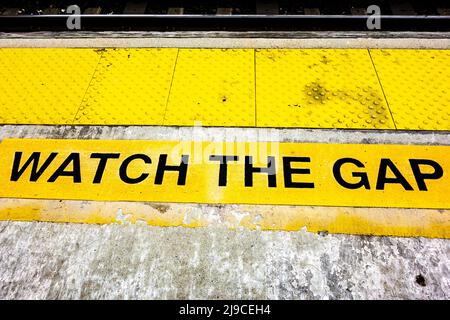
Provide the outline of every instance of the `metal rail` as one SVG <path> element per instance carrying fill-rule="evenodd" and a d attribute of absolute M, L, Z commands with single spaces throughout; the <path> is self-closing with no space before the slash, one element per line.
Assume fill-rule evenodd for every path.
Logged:
<path fill-rule="evenodd" d="M 117 14 L 110 15 L 95 14 L 75 16 L 81 18 L 81 31 L 120 31 L 129 30 L 138 31 L 142 30 L 149 31 L 203 31 L 207 30 L 246 31 L 298 31 L 302 30 L 309 31 L 315 30 L 340 31 L 361 31 L 368 30 L 367 24 L 368 16 L 354 15 L 191 15 Z M 57 31 L 67 31 L 67 20 L 75 15 L 21 15 L 19 16 L 0 16 L 0 32 Z M 382 31 L 450 31 L 450 16 L 398 15 L 386 15 L 380 17 Z"/>

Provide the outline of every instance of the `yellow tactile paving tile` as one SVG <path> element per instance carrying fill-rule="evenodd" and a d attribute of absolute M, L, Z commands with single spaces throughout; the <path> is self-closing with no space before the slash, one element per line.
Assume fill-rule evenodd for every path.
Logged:
<path fill-rule="evenodd" d="M 450 50 L 404 50 L 324 49 L 186 49 L 169 48 L 132 49 L 0 49 L 0 124 L 50 124 L 143 125 L 288 127 L 380 129 L 450 130 L 450 83 L 448 79 L 450 68 Z"/>
<path fill-rule="evenodd" d="M 450 130 L 450 50 L 401 50 L 392 49 L 388 50 L 370 50 L 372 58 L 398 129 L 421 130 Z"/>
<path fill-rule="evenodd" d="M 0 123 L 15 124 L 71 124 L 82 99 L 86 91 L 100 57 L 100 53 L 92 49 L 87 50 L 79 49 L 9 49 L 1 48 L 0 55 Z"/>
<path fill-rule="evenodd" d="M 391 129 L 395 127 L 367 50 L 359 49 L 350 50 L 330 49 L 309 49 L 305 50 L 291 49 L 266 49 L 256 51 L 256 84 L 257 125 L 264 127 L 301 127 L 324 128 L 366 128 Z"/>
<path fill-rule="evenodd" d="M 178 49 L 167 48 L 169 49 L 104 49 L 98 66 L 74 121 L 75 124 L 138 125 L 162 125 L 168 96 L 176 60 Z"/>
<path fill-rule="evenodd" d="M 255 95 L 254 72 L 254 50 L 246 49 L 180 49 L 164 122 L 165 125 L 185 125 L 190 126 L 196 123 L 206 126 L 255 126 Z"/>

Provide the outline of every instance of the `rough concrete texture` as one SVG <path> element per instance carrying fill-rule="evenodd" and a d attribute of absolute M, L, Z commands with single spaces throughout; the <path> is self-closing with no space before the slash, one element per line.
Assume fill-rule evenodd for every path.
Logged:
<path fill-rule="evenodd" d="M 450 48 L 449 38 L 450 32 L 397 32 L 375 31 L 358 32 L 340 31 L 326 32 L 322 31 L 274 32 L 228 32 L 224 31 L 200 32 L 193 31 L 173 32 L 149 32 L 143 31 L 129 32 L 115 32 L 42 32 L 20 33 L 0 33 L 0 47 L 83 47 L 87 48 L 98 47 L 158 47 L 207 48 L 423 48 L 446 49 Z"/>
<path fill-rule="evenodd" d="M 205 299 L 231 298 L 256 299 L 450 299 L 450 241 L 439 239 L 378 237 L 314 234 L 305 231 L 293 232 L 268 232 L 241 230 L 232 231 L 225 228 L 165 228 L 131 225 L 93 225 L 32 222 L 0 222 L 0 298 L 5 299 L 80 299 L 129 299 L 133 298 L 166 299 L 172 298 Z"/>
<path fill-rule="evenodd" d="M 321 129 L 273 128 L 204 127 L 200 126 L 188 127 L 160 126 L 67 126 L 25 125 L 2 125 L 0 129 L 0 140 L 8 138 L 65 139 L 144 140 L 206 141 L 238 141 L 251 142 L 255 141 L 282 142 L 329 143 L 345 143 L 427 145 L 450 145 L 450 135 L 448 131 L 412 131 L 390 130 L 355 130 Z"/>

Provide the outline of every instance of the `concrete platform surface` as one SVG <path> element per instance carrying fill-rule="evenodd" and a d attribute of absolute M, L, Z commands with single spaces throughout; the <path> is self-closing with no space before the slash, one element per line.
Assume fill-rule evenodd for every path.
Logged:
<path fill-rule="evenodd" d="M 36 193 L 26 195 L 21 189 L 14 195 L 4 183 L 0 203 L 0 299 L 450 299 L 450 210 L 447 193 L 449 180 L 438 181 L 444 185 L 429 190 L 445 206 L 416 206 L 411 203 L 394 209 L 391 202 L 380 208 L 357 205 L 350 207 L 319 205 L 254 205 L 216 202 L 208 203 L 149 202 L 145 199 L 135 202 L 125 199 L 92 199 L 91 194 L 82 198 L 37 196 L 41 189 L 30 179 L 25 186 L 37 188 Z M 396 113 L 386 115 L 390 122 L 366 131 L 367 125 L 323 126 L 319 129 L 287 128 L 284 119 L 276 128 L 257 126 L 257 117 L 245 128 L 234 122 L 225 128 L 223 123 L 192 123 L 169 126 L 163 121 L 148 123 L 139 114 L 138 121 L 97 121 L 74 122 L 75 114 L 68 115 L 69 121 L 29 121 L 29 105 L 34 107 L 39 120 L 48 101 L 25 103 L 31 92 L 10 79 L 18 70 L 9 60 L 2 64 L 13 68 L 3 86 L 9 81 L 10 111 L 2 113 L 0 132 L 1 148 L 2 181 L 12 181 L 10 172 L 5 173 L 19 153 L 34 151 L 25 147 L 25 139 L 44 139 L 36 145 L 41 153 L 54 146 L 59 151 L 87 155 L 90 149 L 64 145 L 77 138 L 78 144 L 99 146 L 109 139 L 115 144 L 120 140 L 136 140 L 136 144 L 148 144 L 146 152 L 160 141 L 235 143 L 335 144 L 335 150 L 343 150 L 338 144 L 361 144 L 361 149 L 354 155 L 363 159 L 365 150 L 386 145 L 385 150 L 417 150 L 401 153 L 405 158 L 438 159 L 444 169 L 443 179 L 448 179 L 448 149 L 450 145 L 447 83 L 444 79 L 448 65 L 449 34 L 409 33 L 401 35 L 393 33 L 327 34 L 240 34 L 206 33 L 169 33 L 164 34 L 108 33 L 71 33 L 55 34 L 44 33 L 0 35 L 0 46 L 4 52 L 32 52 L 43 49 L 17 49 L 34 47 L 59 52 L 85 52 L 94 57 L 93 67 L 105 53 L 101 48 L 121 52 L 126 48 L 177 48 L 188 53 L 197 48 L 233 48 L 262 49 L 291 48 L 296 50 L 364 50 L 370 69 L 376 66 L 368 52 L 378 52 L 384 60 L 394 56 L 380 53 L 400 47 L 416 58 L 414 64 L 419 73 L 405 62 L 404 68 L 409 70 L 404 84 L 394 77 L 388 83 L 402 94 L 391 95 L 388 86 L 378 93 L 382 102 L 391 97 L 389 108 L 401 105 L 406 121 Z M 55 90 L 46 91 L 50 100 L 63 91 L 69 97 L 75 93 L 59 89 L 60 81 L 53 81 Z M 79 69 L 63 64 L 62 68 L 75 69 L 73 88 L 79 81 L 90 82 L 91 72 L 85 80 L 75 77 Z M 427 67 L 433 58 L 437 77 L 429 77 Z M 7 120 L 23 103 L 22 118 Z M 77 187 L 72 184 L 58 184 L 54 189 L 59 191 Z M 36 96 L 41 98 L 44 81 L 34 87 Z M 70 99 L 64 98 L 54 106 L 63 107 Z M 405 95 L 421 93 L 420 99 L 410 99 Z M 372 71 L 382 77 L 391 70 Z M 411 102 L 410 109 L 404 108 L 401 99 Z M 80 95 L 85 96 L 87 85 L 81 85 Z M 35 64 L 37 75 L 42 73 L 42 65 Z M 436 171 L 425 176 L 440 179 Z M 436 52 L 446 59 L 438 63 Z M 404 74 L 396 66 L 394 76 Z M 318 63 L 327 68 L 329 60 Z M 376 84 L 387 80 L 375 77 Z M 125 97 L 135 97 L 132 89 Z M 92 47 L 100 48 L 99 52 L 90 52 Z M 433 106 L 425 113 L 422 106 Z M 47 61 L 72 61 L 55 58 Z M 437 156 L 429 151 L 440 149 Z M 187 113 L 177 109 L 176 115 Z M 61 175 L 71 175 L 66 169 Z M 336 196 L 330 189 L 326 194 Z M 21 61 L 28 64 L 28 56 Z M 424 95 L 435 91 L 435 96 Z M 407 179 L 413 174 L 407 170 Z M 168 74 L 173 73 L 173 63 Z M 316 156 L 321 161 L 326 156 Z M 428 194 L 415 190 L 422 196 Z"/>
<path fill-rule="evenodd" d="M 408 238 L 313 234 L 305 231 L 291 232 L 266 232 L 242 230 L 232 231 L 225 228 L 166 228 L 130 225 L 104 225 L 62 224 L 35 222 L 0 222 L 0 299 L 234 299 L 450 299 L 450 242 L 442 239 Z"/>

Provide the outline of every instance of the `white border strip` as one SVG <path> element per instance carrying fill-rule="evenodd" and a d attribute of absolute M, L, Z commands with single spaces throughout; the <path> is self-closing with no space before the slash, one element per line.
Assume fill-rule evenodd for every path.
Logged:
<path fill-rule="evenodd" d="M 165 48 L 169 47 L 186 48 L 391 48 L 432 49 L 450 49 L 449 34 L 444 33 L 441 38 L 331 38 L 298 38 L 294 39 L 290 38 L 246 38 L 196 37 L 188 38 L 174 37 L 170 38 L 158 37 L 147 38 L 143 37 L 122 37 L 120 38 L 110 37 L 68 38 L 6 38 L 0 39 L 0 47 L 7 48 L 101 48 L 105 47 L 118 48 Z"/>
<path fill-rule="evenodd" d="M 274 142 L 330 143 L 394 144 L 415 145 L 450 145 L 450 133 L 445 131 L 358 130 L 326 129 L 266 128 L 218 127 L 202 127 L 198 126 L 190 127 L 158 126 L 55 126 L 33 125 L 2 125 L 0 129 L 0 141 L 9 138 L 71 139 L 128 140 L 153 140 L 198 141 L 234 141 L 255 142 L 259 141 Z"/>

